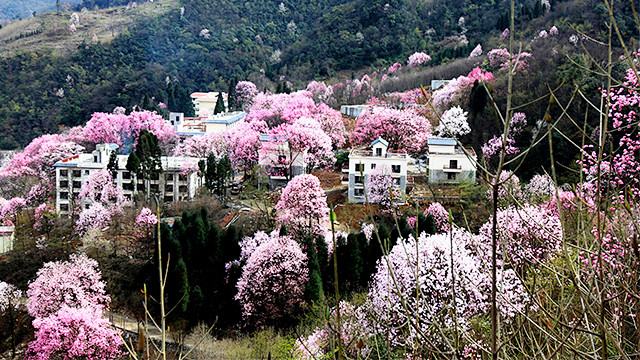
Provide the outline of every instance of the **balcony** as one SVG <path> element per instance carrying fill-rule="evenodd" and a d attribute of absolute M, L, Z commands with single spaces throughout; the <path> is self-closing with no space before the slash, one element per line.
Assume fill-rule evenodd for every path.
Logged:
<path fill-rule="evenodd" d="M 351 156 L 366 157 L 388 158 L 399 159 L 406 159 L 408 154 L 404 153 L 400 153 L 388 152 L 384 153 L 380 156 L 375 155 L 374 151 L 372 150 L 353 150 L 352 149 Z"/>
<path fill-rule="evenodd" d="M 446 172 L 451 172 L 458 173 L 462 172 L 462 166 L 460 165 L 456 165 L 447 164 L 443 165 L 443 171 Z"/>

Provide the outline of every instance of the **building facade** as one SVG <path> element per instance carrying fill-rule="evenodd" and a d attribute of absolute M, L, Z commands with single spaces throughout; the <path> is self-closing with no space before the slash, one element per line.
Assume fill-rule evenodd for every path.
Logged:
<path fill-rule="evenodd" d="M 352 149 L 349 156 L 349 166 L 342 171 L 348 174 L 348 198 L 350 202 L 357 203 L 365 203 L 365 185 L 368 184 L 369 175 L 377 170 L 387 167 L 395 185 L 399 188 L 403 197 L 406 192 L 408 160 L 408 155 L 405 153 L 392 152 L 388 151 L 388 142 L 381 138 L 372 142 L 369 149 Z"/>
<path fill-rule="evenodd" d="M 457 143 L 455 139 L 447 138 L 428 138 L 428 174 L 430 183 L 475 183 L 476 179 L 476 165 L 477 157 L 473 148 L 469 147 L 461 148 Z"/>
<path fill-rule="evenodd" d="M 56 173 L 56 211 L 63 214 L 69 213 L 76 206 L 83 206 L 77 200 L 82 187 L 92 173 L 106 169 L 112 152 L 117 151 L 119 145 L 113 144 L 100 144 L 92 154 L 80 154 L 57 162 L 53 165 Z M 152 194 L 156 194 L 166 202 L 172 202 L 192 199 L 195 195 L 197 188 L 202 185 L 202 179 L 196 174 L 182 175 L 182 165 L 188 162 L 197 162 L 201 159 L 186 157 L 170 157 L 162 156 L 161 160 L 163 172 L 148 181 L 148 191 Z M 123 190 L 124 196 L 130 200 L 136 192 L 147 191 L 144 179 L 137 180 L 134 174 L 125 169 L 129 155 L 117 155 L 117 171 L 114 180 L 117 187 Z"/>
<path fill-rule="evenodd" d="M 242 122 L 247 113 L 240 111 L 232 112 L 214 115 L 207 117 L 184 117 L 184 113 L 179 113 L 171 112 L 169 118 L 169 124 L 174 127 L 176 134 L 181 137 L 186 137 L 211 133 L 222 132 L 234 127 Z"/>
<path fill-rule="evenodd" d="M 214 113 L 215 108 L 219 94 L 219 92 L 195 92 L 190 95 L 194 106 L 195 113 L 197 117 L 205 116 L 206 117 Z M 228 109 L 228 94 L 223 92 L 222 95 L 225 107 L 225 109 Z"/>
<path fill-rule="evenodd" d="M 259 152 L 259 157 L 258 164 L 264 169 L 270 180 L 282 181 L 290 179 L 305 172 L 307 164 L 305 160 L 305 153 L 291 149 L 286 138 L 267 134 L 260 135 L 261 146 Z"/>

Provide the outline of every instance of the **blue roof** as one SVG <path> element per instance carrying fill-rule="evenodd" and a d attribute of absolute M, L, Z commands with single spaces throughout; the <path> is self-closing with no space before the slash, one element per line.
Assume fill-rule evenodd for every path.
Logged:
<path fill-rule="evenodd" d="M 456 144 L 456 140 L 451 138 L 428 138 L 428 145 L 436 145 L 455 146 Z"/>
<path fill-rule="evenodd" d="M 109 148 L 111 150 L 115 150 L 119 148 L 119 145 L 118 145 L 114 143 L 107 143 L 109 144 L 105 144 L 107 148 Z"/>
<path fill-rule="evenodd" d="M 378 143 L 380 143 L 384 145 L 386 147 L 390 146 L 389 145 L 388 141 L 384 140 L 383 138 L 379 137 L 378 139 L 374 140 L 371 144 L 371 146 L 373 146 Z"/>
<path fill-rule="evenodd" d="M 203 121 L 203 123 L 208 124 L 224 124 L 228 125 L 233 123 L 244 118 L 247 114 L 246 112 L 242 112 L 240 113 L 226 118 L 218 119 L 208 119 Z"/>
<path fill-rule="evenodd" d="M 261 134 L 260 137 L 260 141 L 264 142 L 269 141 L 269 142 L 276 141 L 287 141 L 287 138 L 284 136 L 278 136 L 270 134 Z"/>

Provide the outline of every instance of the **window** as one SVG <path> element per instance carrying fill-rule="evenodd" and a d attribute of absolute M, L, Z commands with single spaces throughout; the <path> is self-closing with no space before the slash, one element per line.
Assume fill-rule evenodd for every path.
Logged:
<path fill-rule="evenodd" d="M 127 201 L 131 201 L 132 197 L 131 198 L 131 194 L 125 194 L 124 196 Z"/>
<path fill-rule="evenodd" d="M 456 173 L 447 173 L 448 175 L 448 180 L 456 180 Z"/>
<path fill-rule="evenodd" d="M 376 151 L 376 156 L 382 156 L 382 148 L 377 148 L 375 149 Z"/>
<path fill-rule="evenodd" d="M 67 177 L 68 175 L 68 170 L 60 170 L 60 176 L 63 177 Z"/>
<path fill-rule="evenodd" d="M 396 185 L 400 185 L 400 182 L 401 178 L 397 177 L 399 178 L 393 178 L 393 183 Z"/>
<path fill-rule="evenodd" d="M 401 165 L 394 165 L 390 166 L 392 167 L 392 173 L 400 173 L 401 171 Z"/>
<path fill-rule="evenodd" d="M 68 212 L 69 210 L 69 204 L 60 204 L 60 210 L 63 212 Z"/>
<path fill-rule="evenodd" d="M 126 182 L 122 184 L 122 186 L 123 190 L 128 191 L 132 190 L 133 188 L 133 184 Z"/>
<path fill-rule="evenodd" d="M 187 181 L 187 177 L 184 175 L 180 174 L 178 177 L 178 180 L 182 182 L 183 182 Z"/>
<path fill-rule="evenodd" d="M 166 192 L 173 192 L 174 188 L 173 185 L 166 185 Z"/>
<path fill-rule="evenodd" d="M 359 164 L 355 164 L 355 171 L 358 172 L 362 172 L 364 171 L 364 167 L 362 163 L 357 163 Z"/>
<path fill-rule="evenodd" d="M 81 170 L 73 170 L 72 172 L 72 176 L 75 177 L 81 177 Z"/>
<path fill-rule="evenodd" d="M 174 179 L 174 175 L 172 174 L 166 174 L 165 176 L 165 180 L 169 182 L 169 181 L 173 181 Z"/>
<path fill-rule="evenodd" d="M 84 170 L 84 175 L 89 175 L 90 171 L 89 173 L 89 170 Z"/>
<path fill-rule="evenodd" d="M 69 184 L 68 180 L 61 180 L 59 184 L 60 187 L 63 188 L 68 188 Z"/>
<path fill-rule="evenodd" d="M 449 168 L 452 169 L 457 169 L 458 167 L 458 165 L 457 160 L 450 160 L 449 164 Z"/>
<path fill-rule="evenodd" d="M 94 155 L 94 162 L 97 163 L 99 162 L 99 158 L 98 155 Z"/>
<path fill-rule="evenodd" d="M 165 202 L 172 202 L 174 201 L 174 197 L 172 196 L 165 196 L 164 199 Z"/>
<path fill-rule="evenodd" d="M 122 178 L 125 179 L 131 179 L 131 172 L 127 171 L 126 171 L 122 173 Z"/>
<path fill-rule="evenodd" d="M 355 189 L 354 190 L 354 195 L 358 197 L 364 196 L 364 189 L 362 188 L 357 188 Z"/>
<path fill-rule="evenodd" d="M 143 191 L 145 190 L 145 186 L 144 183 L 140 183 L 142 184 L 137 184 L 137 191 Z"/>
<path fill-rule="evenodd" d="M 159 192 L 159 185 L 157 184 L 151 184 L 150 186 L 150 190 L 153 192 Z"/>
<path fill-rule="evenodd" d="M 378 164 L 373 163 L 372 165 L 371 163 L 371 168 L 372 170 L 376 169 L 376 165 Z"/>
<path fill-rule="evenodd" d="M 67 192 L 61 192 L 60 195 L 60 199 L 66 200 L 67 198 L 68 200 L 69 194 L 68 192 Z"/>
<path fill-rule="evenodd" d="M 182 193 L 187 193 L 188 189 L 188 187 L 184 185 L 180 185 L 182 186 L 179 186 L 179 192 Z"/>
<path fill-rule="evenodd" d="M 153 180 L 159 180 L 159 174 L 155 173 L 156 174 L 151 174 L 150 179 Z"/>
<path fill-rule="evenodd" d="M 355 176 L 355 184 L 363 184 L 363 177 L 361 176 Z"/>
<path fill-rule="evenodd" d="M 73 184 L 72 185 L 74 189 L 78 189 L 81 188 L 81 181 L 73 181 Z"/>

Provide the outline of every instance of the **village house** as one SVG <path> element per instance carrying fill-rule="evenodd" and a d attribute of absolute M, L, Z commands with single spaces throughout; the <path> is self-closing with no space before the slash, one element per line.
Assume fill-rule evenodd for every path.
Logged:
<path fill-rule="evenodd" d="M 73 207 L 82 187 L 92 173 L 101 170 L 106 169 L 112 152 L 118 150 L 118 144 L 99 144 L 92 153 L 80 154 L 57 162 L 53 165 L 56 173 L 56 211 L 63 214 L 68 213 Z M 149 181 L 149 190 L 152 194 L 156 194 L 166 202 L 189 200 L 195 196 L 196 189 L 202 185 L 202 179 L 194 173 L 187 175 L 181 175 L 182 165 L 188 162 L 196 163 L 201 159 L 186 157 L 172 157 L 162 156 L 161 161 L 163 172 Z M 136 180 L 135 175 L 125 169 L 129 155 L 117 155 L 117 161 L 118 167 L 116 176 L 114 180 L 117 186 L 122 189 L 125 197 L 131 201 L 134 191 L 134 185 L 137 191 L 145 191 L 144 180 Z"/>
<path fill-rule="evenodd" d="M 247 113 L 240 111 L 212 115 L 205 117 L 184 117 L 184 113 L 171 112 L 169 118 L 169 124 L 174 127 L 176 134 L 181 137 L 188 137 L 197 135 L 201 135 L 209 133 L 216 133 L 225 131 L 236 126 L 242 122 Z"/>
<path fill-rule="evenodd" d="M 348 201 L 355 203 L 365 203 L 365 185 L 368 184 L 369 175 L 377 169 L 388 168 L 394 183 L 400 190 L 403 197 L 406 192 L 408 160 L 409 158 L 406 153 L 392 152 L 388 150 L 389 143 L 381 137 L 372 142 L 369 149 L 352 149 L 349 155 L 349 166 L 342 171 L 348 174 Z"/>
<path fill-rule="evenodd" d="M 457 143 L 455 139 L 447 138 L 428 138 L 428 174 L 430 183 L 474 183 L 476 179 L 476 165 L 477 157 L 472 147 L 465 147 L 466 153 Z"/>
<path fill-rule="evenodd" d="M 219 92 L 195 92 L 190 95 L 194 106 L 196 117 L 207 116 L 213 114 L 218 98 Z M 224 100 L 225 109 L 228 109 L 228 94 L 223 92 L 222 94 L 223 102 Z"/>

